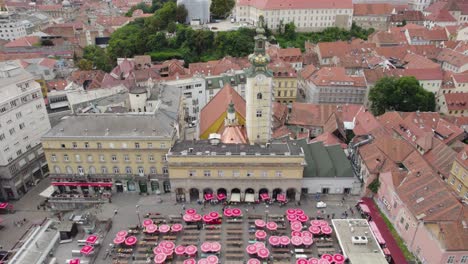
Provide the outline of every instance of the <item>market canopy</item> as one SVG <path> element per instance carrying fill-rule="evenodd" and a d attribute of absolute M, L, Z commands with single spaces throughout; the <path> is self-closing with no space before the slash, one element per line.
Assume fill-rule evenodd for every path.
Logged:
<path fill-rule="evenodd" d="M 251 203 L 255 202 L 255 198 L 254 194 L 248 193 L 246 193 L 245 196 L 245 202 L 247 202 Z"/>
<path fill-rule="evenodd" d="M 231 200 L 229 201 L 234 202 L 240 202 L 240 193 L 232 193 L 231 196 Z"/>

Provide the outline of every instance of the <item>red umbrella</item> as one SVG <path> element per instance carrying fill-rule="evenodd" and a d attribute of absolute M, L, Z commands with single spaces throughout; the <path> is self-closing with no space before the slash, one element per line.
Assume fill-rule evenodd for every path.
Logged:
<path fill-rule="evenodd" d="M 260 248 L 257 253 L 257 254 L 260 258 L 264 258 L 263 259 L 268 257 L 270 253 L 268 249 L 266 248 Z"/>
<path fill-rule="evenodd" d="M 156 232 L 158 228 L 157 227 L 156 225 L 152 224 L 150 225 L 149 225 L 145 227 L 145 231 L 148 233 L 152 233 Z"/>
<path fill-rule="evenodd" d="M 270 236 L 268 242 L 269 240 L 269 243 L 273 246 L 275 246 L 279 244 L 280 242 L 280 238 L 277 236 Z"/>
<path fill-rule="evenodd" d="M 184 260 L 183 264 L 196 264 L 196 260 L 192 258 Z"/>
<path fill-rule="evenodd" d="M 197 253 L 197 247 L 193 245 L 190 245 L 185 248 L 185 253 L 189 255 L 193 255 Z"/>
<path fill-rule="evenodd" d="M 208 259 L 202 258 L 198 260 L 197 264 L 208 264 L 210 263 L 206 260 Z"/>
<path fill-rule="evenodd" d="M 332 229 L 328 226 L 323 226 L 321 227 L 321 231 L 323 234 L 327 234 L 327 235 L 332 233 Z"/>
<path fill-rule="evenodd" d="M 98 236 L 94 235 L 91 235 L 87 237 L 86 242 L 88 244 L 96 244 L 94 243 L 98 240 Z"/>
<path fill-rule="evenodd" d="M 261 240 L 265 239 L 267 235 L 265 231 L 261 230 L 257 230 L 255 234 L 256 238 Z"/>
<path fill-rule="evenodd" d="M 292 231 L 291 234 L 291 238 L 293 236 L 297 236 L 301 237 L 302 236 L 302 232 L 300 231 Z"/>
<path fill-rule="evenodd" d="M 290 243 L 290 238 L 286 236 L 282 236 L 281 235 L 280 240 L 281 245 L 289 245 Z"/>
<path fill-rule="evenodd" d="M 189 222 L 193 221 L 193 215 L 188 214 L 184 214 L 186 215 L 183 215 L 183 219 L 185 222 Z"/>
<path fill-rule="evenodd" d="M 296 209 L 296 215 L 303 215 L 304 213 L 305 212 L 301 209 Z"/>
<path fill-rule="evenodd" d="M 341 254 L 334 254 L 333 257 L 334 262 L 337 263 L 343 263 L 345 261 L 345 257 Z"/>
<path fill-rule="evenodd" d="M 262 201 L 269 200 L 270 199 L 268 193 L 264 193 L 260 194 L 260 196 L 261 200 L 262 198 Z"/>
<path fill-rule="evenodd" d="M 169 250 L 173 250 L 175 247 L 175 246 L 174 242 L 170 241 L 165 241 L 164 245 L 162 246 L 165 248 Z"/>
<path fill-rule="evenodd" d="M 242 212 L 239 208 L 233 208 L 232 211 L 232 215 L 235 216 L 241 216 Z"/>
<path fill-rule="evenodd" d="M 330 262 L 328 260 L 324 259 L 319 259 L 318 264 L 330 264 Z"/>
<path fill-rule="evenodd" d="M 258 259 L 252 258 L 248 260 L 247 263 L 248 264 L 261 264 L 261 263 Z"/>
<path fill-rule="evenodd" d="M 209 242 L 204 242 L 201 246 L 200 248 L 202 252 L 207 252 L 211 251 L 211 243 Z"/>
<path fill-rule="evenodd" d="M 158 254 L 163 253 L 163 248 L 158 246 L 158 247 L 153 248 L 153 252 L 155 255 Z"/>
<path fill-rule="evenodd" d="M 218 242 L 211 242 L 211 251 L 213 252 L 217 252 L 221 250 L 221 244 Z"/>
<path fill-rule="evenodd" d="M 301 222 L 306 222 L 310 219 L 309 218 L 307 215 L 303 214 L 302 215 L 298 215 L 297 217 L 297 221 L 298 220 Z"/>
<path fill-rule="evenodd" d="M 212 264 L 218 264 L 219 260 L 217 256 L 213 255 L 211 255 L 206 258 L 209 263 Z"/>
<path fill-rule="evenodd" d="M 281 202 L 285 202 L 286 200 L 286 196 L 283 194 L 278 194 L 277 197 L 277 201 Z"/>
<path fill-rule="evenodd" d="M 304 237 L 311 237 L 312 239 L 313 236 L 311 232 L 307 231 L 302 231 L 301 236 Z"/>
<path fill-rule="evenodd" d="M 160 233 L 165 233 L 169 232 L 170 228 L 170 226 L 165 224 L 161 225 L 160 224 L 159 229 Z"/>
<path fill-rule="evenodd" d="M 125 237 L 129 234 L 128 233 L 126 230 L 123 230 L 119 231 L 116 235 L 116 236 Z"/>
<path fill-rule="evenodd" d="M 180 245 L 176 247 L 175 247 L 174 251 L 176 255 L 181 255 L 185 254 L 185 246 L 181 245 Z"/>
<path fill-rule="evenodd" d="M 310 221 L 311 226 L 320 226 L 321 221 L 319 220 L 314 220 Z"/>
<path fill-rule="evenodd" d="M 321 258 L 326 260 L 330 262 L 333 261 L 333 256 L 330 254 L 323 254 L 321 257 Z"/>
<path fill-rule="evenodd" d="M 276 230 L 277 230 L 277 224 L 274 222 L 270 222 L 266 223 L 266 228 L 273 231 Z"/>
<path fill-rule="evenodd" d="M 209 193 L 208 193 L 204 195 L 205 200 L 207 200 L 208 201 L 213 199 L 214 198 L 213 194 Z"/>
<path fill-rule="evenodd" d="M 114 244 L 118 245 L 123 243 L 125 241 L 125 237 L 121 237 L 117 236 L 114 238 Z"/>
<path fill-rule="evenodd" d="M 309 264 L 318 264 L 319 263 L 319 259 L 317 258 L 311 258 L 307 261 L 309 261 Z"/>
<path fill-rule="evenodd" d="M 138 239 L 134 236 L 130 236 L 126 238 L 125 243 L 127 246 L 131 246 L 136 244 L 137 240 Z"/>
<path fill-rule="evenodd" d="M 177 223 L 171 226 L 171 230 L 174 232 L 178 232 L 182 230 L 183 228 L 183 226 L 181 224 Z"/>
<path fill-rule="evenodd" d="M 203 220 L 202 219 L 202 216 L 199 214 L 195 214 L 193 215 L 192 216 L 192 220 L 196 222 L 199 221 Z"/>
<path fill-rule="evenodd" d="M 165 247 L 161 248 L 161 252 L 168 256 L 172 255 L 174 252 L 174 250 L 173 249 L 163 248 Z"/>
<path fill-rule="evenodd" d="M 286 216 L 287 220 L 290 221 L 296 221 L 297 219 L 297 215 L 293 214 L 290 214 Z"/>
<path fill-rule="evenodd" d="M 203 215 L 203 218 L 202 218 L 204 222 L 208 223 L 212 221 L 213 219 L 209 216 L 211 215 Z"/>
<path fill-rule="evenodd" d="M 197 212 L 194 208 L 191 208 L 187 209 L 185 213 L 189 215 L 193 215 L 197 213 Z"/>
<path fill-rule="evenodd" d="M 311 226 L 310 225 L 309 230 L 312 234 L 319 234 L 321 231 L 320 227 L 316 226 Z"/>
<path fill-rule="evenodd" d="M 167 257 L 164 253 L 158 253 L 160 254 L 156 254 L 154 258 L 154 262 L 157 264 L 161 264 L 164 263 Z"/>
<path fill-rule="evenodd" d="M 80 264 L 80 259 L 76 258 L 78 259 L 73 259 L 68 262 L 68 264 Z"/>
<path fill-rule="evenodd" d="M 214 211 L 213 211 L 209 213 L 209 215 L 212 219 L 216 219 L 219 218 L 219 213 Z"/>
<path fill-rule="evenodd" d="M 308 264 L 308 260 L 304 258 L 300 258 L 296 260 L 296 264 Z"/>
<path fill-rule="evenodd" d="M 295 222 L 291 222 L 291 229 L 295 231 L 301 231 L 303 226 L 302 227 L 302 223 L 298 221 L 293 221 Z"/>
<path fill-rule="evenodd" d="M 91 254 L 94 250 L 94 247 L 92 246 L 86 245 L 82 247 L 80 251 L 81 254 L 87 255 Z"/>
<path fill-rule="evenodd" d="M 302 237 L 302 243 L 307 246 L 309 246 L 313 244 L 313 240 L 312 237 L 304 236 L 306 237 Z"/>
<path fill-rule="evenodd" d="M 153 220 L 149 219 L 145 219 L 143 222 L 143 226 L 145 227 L 149 225 L 152 225 L 153 224 Z"/>
<path fill-rule="evenodd" d="M 257 253 L 258 250 L 257 247 L 253 244 L 249 245 L 246 248 L 246 252 L 249 254 L 253 254 Z"/>
<path fill-rule="evenodd" d="M 286 214 L 289 215 L 295 215 L 296 213 L 296 209 L 292 208 L 290 208 L 286 210 Z"/>
<path fill-rule="evenodd" d="M 217 194 L 217 199 L 221 201 L 222 200 L 226 199 L 227 198 L 226 194 L 222 193 L 218 193 L 220 194 Z"/>
<path fill-rule="evenodd" d="M 320 220 L 320 225 L 321 227 L 325 226 L 329 226 L 329 225 L 326 221 L 322 220 Z"/>
<path fill-rule="evenodd" d="M 264 220 L 258 219 L 256 220 L 255 221 L 255 225 L 258 227 L 265 227 L 266 224 Z"/>
<path fill-rule="evenodd" d="M 294 246 L 298 246 L 302 244 L 302 238 L 300 237 L 295 236 L 291 238 L 291 244 L 296 245 Z"/>
<path fill-rule="evenodd" d="M 264 242 L 256 242 L 252 245 L 255 245 L 257 249 L 264 248 L 266 247 Z"/>
<path fill-rule="evenodd" d="M 226 208 L 223 213 L 224 213 L 225 216 L 230 217 L 232 216 L 232 209 L 228 208 Z"/>

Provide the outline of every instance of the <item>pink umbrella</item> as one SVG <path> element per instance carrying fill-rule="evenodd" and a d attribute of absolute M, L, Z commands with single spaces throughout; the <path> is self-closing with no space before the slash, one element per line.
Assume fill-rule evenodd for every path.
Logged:
<path fill-rule="evenodd" d="M 221 244 L 218 242 L 211 242 L 211 251 L 213 252 L 217 252 L 221 250 Z"/>
<path fill-rule="evenodd" d="M 261 230 L 257 230 L 255 233 L 256 238 L 261 240 L 265 239 L 267 235 L 265 231 Z"/>
<path fill-rule="evenodd" d="M 177 223 L 171 226 L 171 230 L 174 232 L 178 232 L 182 230 L 183 228 L 183 226 L 181 224 Z"/>
<path fill-rule="evenodd" d="M 300 258 L 296 260 L 296 264 L 308 264 L 308 260 L 304 258 Z"/>
<path fill-rule="evenodd" d="M 273 231 L 276 230 L 277 230 L 277 224 L 274 222 L 270 222 L 266 223 L 266 228 Z"/>
<path fill-rule="evenodd" d="M 247 263 L 248 264 L 261 264 L 261 263 L 258 259 L 252 258 L 248 260 Z"/>
<path fill-rule="evenodd" d="M 281 235 L 280 240 L 281 245 L 289 245 L 290 243 L 290 238 L 286 236 L 282 236 Z"/>
<path fill-rule="evenodd" d="M 310 222 L 311 226 L 320 226 L 321 222 L 320 220 L 311 220 Z"/>
<path fill-rule="evenodd" d="M 173 249 L 161 248 L 162 253 L 163 253 L 168 256 L 172 255 L 174 251 Z"/>
<path fill-rule="evenodd" d="M 158 253 L 160 254 L 156 254 L 154 258 L 154 262 L 158 264 L 160 264 L 164 263 L 167 257 L 164 253 Z"/>
<path fill-rule="evenodd" d="M 157 226 L 153 224 L 152 224 L 150 225 L 149 225 L 145 227 L 145 231 L 148 233 L 153 233 L 157 231 Z"/>
<path fill-rule="evenodd" d="M 323 254 L 321 257 L 321 258 L 326 260 L 330 262 L 333 261 L 333 256 L 330 254 Z"/>
<path fill-rule="evenodd" d="M 192 258 L 184 260 L 183 264 L 196 264 L 196 260 Z"/>
<path fill-rule="evenodd" d="M 181 255 L 185 254 L 185 246 L 181 245 L 180 245 L 176 247 L 175 247 L 174 251 L 176 255 Z"/>
<path fill-rule="evenodd" d="M 208 264 L 210 263 L 206 260 L 208 259 L 202 258 L 198 260 L 197 264 Z"/>
<path fill-rule="evenodd" d="M 263 258 L 263 259 L 268 257 L 270 253 L 268 249 L 266 248 L 260 248 L 257 253 L 258 257 Z"/>
<path fill-rule="evenodd" d="M 335 263 L 341 263 L 345 261 L 345 257 L 341 254 L 334 254 L 333 257 L 333 261 L 334 259 Z"/>
<path fill-rule="evenodd" d="M 145 227 L 149 225 L 152 225 L 153 224 L 153 220 L 149 219 L 145 219 L 143 222 L 143 226 Z"/>
<path fill-rule="evenodd" d="M 258 227 L 265 227 L 266 224 L 264 220 L 258 219 L 256 220 L 255 221 L 255 225 Z"/>
<path fill-rule="evenodd" d="M 189 222 L 193 221 L 193 216 L 189 214 L 185 214 L 184 216 L 183 214 L 183 220 L 187 222 Z"/>
<path fill-rule="evenodd" d="M 321 227 L 325 226 L 329 226 L 329 225 L 326 221 L 322 220 L 320 220 L 320 225 Z"/>
<path fill-rule="evenodd" d="M 324 259 L 320 259 L 318 262 L 318 264 L 330 264 L 330 262 L 328 260 Z"/>
<path fill-rule="evenodd" d="M 202 219 L 202 216 L 199 214 L 195 214 L 193 215 L 192 216 L 192 220 L 196 222 L 199 221 L 203 220 Z"/>
<path fill-rule="evenodd" d="M 309 264 L 318 264 L 319 263 L 319 259 L 317 258 L 310 258 L 309 260 Z"/>
<path fill-rule="evenodd" d="M 193 215 L 197 213 L 196 209 L 192 208 L 188 208 L 190 209 L 187 209 L 185 213 L 189 215 Z"/>
<path fill-rule="evenodd" d="M 116 236 L 125 237 L 128 235 L 128 232 L 124 230 L 119 231 L 116 235 Z"/>
<path fill-rule="evenodd" d="M 279 244 L 280 242 L 280 238 L 277 236 L 270 236 L 268 242 L 269 240 L 269 243 L 273 246 L 275 246 Z"/>
<path fill-rule="evenodd" d="M 209 216 L 211 215 L 203 215 L 203 221 L 207 223 L 212 221 L 213 219 Z"/>
<path fill-rule="evenodd" d="M 227 198 L 226 194 L 222 193 L 218 193 L 220 194 L 217 194 L 217 199 L 221 201 L 222 200 L 226 199 Z"/>
<path fill-rule="evenodd" d="M 316 226 L 311 226 L 310 225 L 309 230 L 312 234 L 319 234 L 321 231 L 320 227 Z"/>
<path fill-rule="evenodd" d="M 246 252 L 249 254 L 253 254 L 257 253 L 257 249 L 258 250 L 256 246 L 253 244 L 249 245 L 246 248 Z"/>
<path fill-rule="evenodd" d="M 290 208 L 286 210 L 286 214 L 289 215 L 295 215 L 296 213 L 296 209 L 292 208 Z"/>
<path fill-rule="evenodd" d="M 160 233 L 165 233 L 169 232 L 170 228 L 170 226 L 165 224 L 161 225 L 160 224 L 159 229 Z"/>
<path fill-rule="evenodd" d="M 224 213 L 225 216 L 230 217 L 232 216 L 232 209 L 228 208 L 226 208 L 223 213 Z"/>
<path fill-rule="evenodd" d="M 332 229 L 328 226 L 323 226 L 321 227 L 321 231 L 323 234 L 327 234 L 327 235 L 332 233 Z"/>
<path fill-rule="evenodd" d="M 265 248 L 266 247 L 264 243 L 262 242 L 255 242 L 257 243 L 252 244 L 256 246 L 257 250 L 261 248 Z"/>
<path fill-rule="evenodd" d="M 163 253 L 163 248 L 158 246 L 158 247 L 153 248 L 153 252 L 155 255 L 158 254 Z"/>
<path fill-rule="evenodd" d="M 232 208 L 232 215 L 235 216 L 240 216 L 242 215 L 242 211 L 238 208 L 234 208 L 233 210 Z"/>
<path fill-rule="evenodd" d="M 98 239 L 98 236 L 94 235 L 91 235 L 87 237 L 86 242 L 87 244 L 91 244 L 91 245 L 95 243 Z"/>
<path fill-rule="evenodd" d="M 276 200 L 277 198 L 277 201 L 281 202 L 285 202 L 286 200 L 286 196 L 283 194 L 278 194 Z"/>
<path fill-rule="evenodd" d="M 216 219 L 219 218 L 219 213 L 214 211 L 212 212 L 210 212 L 209 215 L 212 219 Z"/>
<path fill-rule="evenodd" d="M 304 213 L 305 212 L 301 209 L 296 209 L 296 215 L 303 215 Z"/>
<path fill-rule="evenodd" d="M 204 242 L 201 246 L 200 248 L 202 252 L 207 252 L 211 251 L 211 243 L 209 242 Z"/>
<path fill-rule="evenodd" d="M 213 194 L 209 193 L 208 193 L 204 195 L 205 200 L 207 200 L 208 201 L 213 199 L 214 198 Z"/>
<path fill-rule="evenodd" d="M 297 221 L 293 221 L 295 222 L 291 222 L 291 229 L 295 231 L 299 231 L 302 230 L 302 226 L 303 227 L 301 222 Z"/>
<path fill-rule="evenodd" d="M 313 244 L 313 239 L 311 237 L 305 236 L 306 237 L 302 237 L 302 242 L 305 246 L 309 246 Z"/>
<path fill-rule="evenodd" d="M 294 246 L 298 246 L 302 244 L 302 238 L 300 237 L 295 236 L 291 238 L 291 244 L 296 245 Z"/>
<path fill-rule="evenodd" d="M 190 245 L 185 248 L 185 253 L 189 255 L 193 255 L 197 253 L 197 247 L 193 245 Z"/>
<path fill-rule="evenodd" d="M 213 255 L 211 255 L 206 258 L 209 263 L 212 264 L 218 264 L 219 260 L 217 256 Z"/>
<path fill-rule="evenodd" d="M 131 246 L 136 244 L 137 240 L 138 239 L 134 236 L 130 236 L 126 238 L 125 243 L 127 246 Z"/>
<path fill-rule="evenodd" d="M 80 264 L 80 259 L 76 258 L 78 259 L 73 259 L 68 262 L 68 264 Z"/>
<path fill-rule="evenodd" d="M 291 234 L 291 238 L 293 236 L 297 236 L 301 237 L 302 236 L 302 232 L 300 231 L 292 231 Z"/>
<path fill-rule="evenodd" d="M 94 249 L 94 247 L 92 246 L 86 245 L 82 247 L 80 251 L 81 254 L 88 255 L 92 253 Z"/>
<path fill-rule="evenodd" d="M 311 232 L 307 231 L 302 231 L 301 236 L 304 237 L 311 237 L 312 239 L 313 236 Z"/>
<path fill-rule="evenodd" d="M 306 222 L 310 219 L 309 218 L 307 215 L 303 214 L 302 215 L 298 215 L 297 217 L 297 221 L 298 220 L 301 222 Z"/>
<path fill-rule="evenodd" d="M 260 194 L 260 196 L 261 200 L 262 198 L 262 201 L 269 200 L 270 199 L 268 193 L 264 193 Z"/>
<path fill-rule="evenodd" d="M 297 215 L 293 214 L 290 214 L 286 216 L 287 220 L 290 221 L 296 221 L 297 219 Z"/>
<path fill-rule="evenodd" d="M 175 246 L 174 242 L 170 241 L 165 241 L 164 245 L 163 246 L 165 249 L 172 250 L 176 247 Z"/>

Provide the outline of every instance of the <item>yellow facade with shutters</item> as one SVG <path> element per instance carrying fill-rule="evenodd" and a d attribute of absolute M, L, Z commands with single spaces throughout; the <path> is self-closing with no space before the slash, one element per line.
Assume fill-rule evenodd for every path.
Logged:
<path fill-rule="evenodd" d="M 274 86 L 275 101 L 279 103 L 287 104 L 291 104 L 296 101 L 297 93 L 297 89 L 298 85 L 297 78 L 285 77 L 276 77 L 276 76 L 273 78 Z"/>
<path fill-rule="evenodd" d="M 456 160 L 453 163 L 451 170 L 450 176 L 448 180 L 449 186 L 461 197 L 465 197 L 463 198 L 468 199 L 468 169 L 466 168 Z"/>

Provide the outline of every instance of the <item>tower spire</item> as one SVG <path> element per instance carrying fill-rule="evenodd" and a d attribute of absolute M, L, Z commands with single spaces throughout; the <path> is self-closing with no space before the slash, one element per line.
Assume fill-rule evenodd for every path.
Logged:
<path fill-rule="evenodd" d="M 270 61 L 270 58 L 268 54 L 266 54 L 266 50 L 265 46 L 267 39 L 264 34 L 265 34 L 264 25 L 264 20 L 263 15 L 260 15 L 257 23 L 256 34 L 254 38 L 255 42 L 254 53 L 248 56 L 251 66 L 251 74 L 256 76 L 256 73 L 264 73 L 264 74 L 268 72 L 267 66 Z"/>

